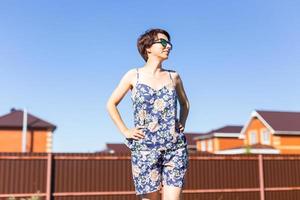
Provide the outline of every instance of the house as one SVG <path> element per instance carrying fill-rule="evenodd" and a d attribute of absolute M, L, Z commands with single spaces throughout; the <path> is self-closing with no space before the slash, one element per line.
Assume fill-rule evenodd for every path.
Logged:
<path fill-rule="evenodd" d="M 196 144 L 196 142 L 195 138 L 201 135 L 203 135 L 203 133 L 197 133 L 188 132 L 184 133 L 185 136 L 187 141 L 188 147 L 187 145 L 189 152 L 193 152 L 197 151 Z"/>
<path fill-rule="evenodd" d="M 0 116 L 0 152 L 22 152 L 22 140 L 23 118 L 24 114 L 22 110 L 18 110 L 13 108 L 10 113 L 6 114 L 7 115 Z M 56 126 L 31 114 L 27 113 L 27 123 L 26 146 L 26 152 L 52 152 L 52 137 L 55 130 Z"/>
<path fill-rule="evenodd" d="M 106 153 L 112 153 L 110 154 L 119 153 L 130 153 L 130 150 L 125 144 L 121 143 L 107 143 L 106 145 L 106 149 L 102 151 L 99 152 L 103 153 L 101 152 Z"/>
<path fill-rule="evenodd" d="M 256 146 L 259 146 L 260 153 L 267 152 L 285 154 L 300 154 L 300 112 L 274 111 L 256 110 L 251 113 L 250 118 L 241 131 L 240 138 L 244 140 L 244 146 L 249 146 L 251 150 Z M 241 147 L 240 149 L 236 149 L 236 151 L 241 151 Z"/>
<path fill-rule="evenodd" d="M 243 126 L 233 125 L 226 125 L 228 126 L 221 127 L 217 129 L 212 130 L 206 133 L 200 135 L 194 138 L 195 142 L 196 140 L 196 145 L 197 151 L 207 152 L 212 153 L 216 153 L 220 151 L 225 149 L 229 149 L 237 147 L 243 145 L 243 140 L 239 138 L 241 130 L 242 130 Z"/>

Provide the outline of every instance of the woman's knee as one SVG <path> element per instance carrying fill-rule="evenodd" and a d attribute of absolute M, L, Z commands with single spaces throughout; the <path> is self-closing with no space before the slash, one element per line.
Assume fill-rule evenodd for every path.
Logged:
<path fill-rule="evenodd" d="M 180 197 L 182 188 L 180 187 L 170 186 L 167 185 L 163 186 L 163 200 L 180 200 Z"/>

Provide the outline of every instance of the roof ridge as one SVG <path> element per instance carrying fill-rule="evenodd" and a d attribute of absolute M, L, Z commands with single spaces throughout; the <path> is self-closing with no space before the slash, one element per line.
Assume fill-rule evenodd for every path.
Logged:
<path fill-rule="evenodd" d="M 22 125 L 22 123 L 24 112 L 23 110 L 11 110 L 11 112 L 0 117 L 0 126 L 3 127 L 21 127 Z M 57 127 L 53 124 L 47 121 L 28 112 L 27 113 L 27 125 L 32 127 L 33 128 L 50 128 L 54 131 L 56 128 Z"/>
<path fill-rule="evenodd" d="M 300 111 L 296 111 L 282 110 L 257 110 L 257 109 L 254 111 L 259 112 L 271 112 L 276 113 L 274 112 L 283 113 L 299 113 L 300 115 Z"/>

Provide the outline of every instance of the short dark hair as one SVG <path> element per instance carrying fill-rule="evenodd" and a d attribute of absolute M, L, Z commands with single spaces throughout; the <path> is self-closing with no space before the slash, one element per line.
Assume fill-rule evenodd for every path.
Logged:
<path fill-rule="evenodd" d="M 169 33 L 165 30 L 157 28 L 147 29 L 142 35 L 140 35 L 137 41 L 137 47 L 139 52 L 145 61 L 149 60 L 148 59 L 148 57 L 146 49 L 151 47 L 151 46 L 153 43 L 157 38 L 158 33 L 165 34 L 170 42 L 170 38 L 171 40 Z"/>

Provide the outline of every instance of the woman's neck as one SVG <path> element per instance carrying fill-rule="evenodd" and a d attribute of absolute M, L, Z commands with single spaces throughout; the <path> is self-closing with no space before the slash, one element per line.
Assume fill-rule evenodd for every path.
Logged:
<path fill-rule="evenodd" d="M 159 72 L 163 71 L 162 66 L 162 61 L 156 60 L 158 59 L 153 59 L 149 58 L 144 66 L 145 71 L 150 74 L 154 76 L 156 75 L 154 74 L 161 73 Z"/>

